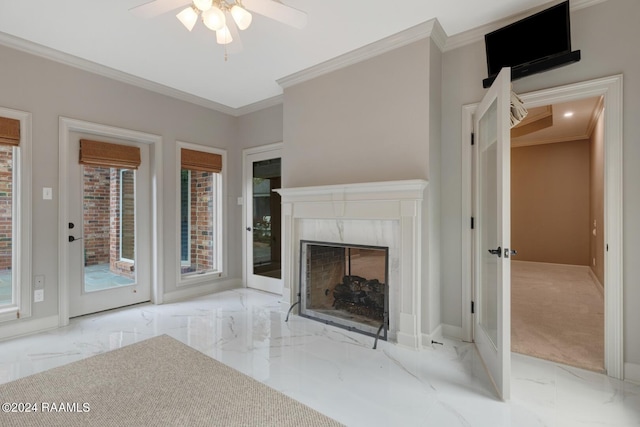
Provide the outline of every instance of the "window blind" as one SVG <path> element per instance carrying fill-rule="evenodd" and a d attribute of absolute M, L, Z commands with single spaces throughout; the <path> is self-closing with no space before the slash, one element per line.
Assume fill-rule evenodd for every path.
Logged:
<path fill-rule="evenodd" d="M 20 121 L 15 119 L 0 117 L 0 144 L 5 145 L 18 146 L 20 142 Z"/>
<path fill-rule="evenodd" d="M 181 151 L 181 168 L 184 169 L 214 173 L 220 173 L 222 170 L 222 156 L 218 154 L 199 151 L 182 148 Z"/>
<path fill-rule="evenodd" d="M 140 149 L 137 147 L 82 139 L 80 141 L 80 156 L 79 163 L 83 164 L 102 167 L 108 167 L 130 169 L 137 169 L 141 164 Z"/>

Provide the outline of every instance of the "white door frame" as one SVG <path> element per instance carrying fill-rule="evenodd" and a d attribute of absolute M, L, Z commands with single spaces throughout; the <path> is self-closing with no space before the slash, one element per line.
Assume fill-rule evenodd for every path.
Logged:
<path fill-rule="evenodd" d="M 59 195 L 58 258 L 59 326 L 66 326 L 69 322 L 69 257 L 68 230 L 69 214 L 68 209 L 69 193 L 67 189 L 70 136 L 71 132 L 78 132 L 90 134 L 100 137 L 107 137 L 116 138 L 137 143 L 148 144 L 150 148 L 151 168 L 151 198 L 152 202 L 151 211 L 152 219 L 151 242 L 151 301 L 156 304 L 162 303 L 163 283 L 160 266 L 163 266 L 162 229 L 162 193 L 158 187 L 162 180 L 162 140 L 161 136 L 115 127 L 60 116 L 59 121 Z"/>
<path fill-rule="evenodd" d="M 604 125 L 605 224 L 604 232 L 606 249 L 605 256 L 605 367 L 608 376 L 619 379 L 624 379 L 623 326 L 623 146 L 623 130 L 622 75 L 612 76 L 519 95 L 528 108 L 599 96 L 604 97 Z M 470 225 L 472 214 L 472 150 L 470 142 L 470 136 L 473 130 L 473 115 L 478 104 L 463 105 L 462 116 L 461 178 L 462 208 L 461 224 L 462 228 L 461 244 L 462 298 L 462 340 L 473 341 L 473 316 L 470 309 L 473 298 L 472 264 L 472 232 Z"/>
<path fill-rule="evenodd" d="M 261 146 L 251 148 L 243 149 L 242 154 L 243 163 L 242 164 L 242 198 L 243 202 L 242 229 L 242 242 L 243 246 L 242 269 L 242 281 L 244 287 L 248 287 L 248 269 L 253 265 L 253 261 L 248 259 L 247 242 L 247 234 L 246 230 L 248 226 L 247 221 L 248 212 L 247 211 L 247 205 L 248 190 L 245 182 L 249 166 L 249 161 L 248 156 L 260 153 L 273 152 L 274 157 L 282 157 L 283 142 L 278 142 Z M 281 245 L 281 250 L 282 270 L 284 273 L 284 245 Z M 284 232 L 284 227 L 281 228 Z"/>

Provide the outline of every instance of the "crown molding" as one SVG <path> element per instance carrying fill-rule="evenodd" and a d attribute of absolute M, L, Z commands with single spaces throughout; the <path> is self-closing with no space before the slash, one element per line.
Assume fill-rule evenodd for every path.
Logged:
<path fill-rule="evenodd" d="M 513 148 L 518 148 L 532 146 L 549 144 L 567 142 L 579 141 L 588 140 L 590 137 L 590 135 L 586 134 L 554 138 L 542 139 L 533 141 L 524 141 L 520 142 L 512 141 L 511 146 Z"/>
<path fill-rule="evenodd" d="M 592 114 L 589 121 L 587 128 L 587 133 L 591 139 L 592 136 L 598 121 L 600 117 L 604 111 L 604 97 L 600 96 Z"/>
<path fill-rule="evenodd" d="M 160 84 L 102 65 L 33 42 L 1 32 L 0 33 L 0 44 L 24 52 L 46 59 L 79 69 L 160 94 L 234 116 L 238 116 L 238 109 L 234 108 L 212 101 Z"/>
<path fill-rule="evenodd" d="M 530 9 L 525 12 L 497 21 L 460 33 L 451 36 L 447 38 L 443 51 L 448 51 L 471 44 L 476 42 L 483 41 L 486 34 L 522 19 L 533 14 L 541 11 L 561 2 L 560 0 L 555 0 L 535 8 Z M 608 0 L 571 0 L 570 7 L 570 11 L 572 12 L 599 4 Z"/>
<path fill-rule="evenodd" d="M 434 41 L 438 47 L 442 48 L 446 39 L 446 35 L 436 18 L 420 24 L 367 45 L 331 59 L 308 68 L 277 80 L 277 83 L 283 88 L 287 88 L 323 75 L 369 59 L 390 51 L 429 37 L 434 35 Z"/>
<path fill-rule="evenodd" d="M 242 116 L 248 114 L 267 108 L 277 105 L 283 104 L 284 98 L 282 94 L 280 94 L 257 102 L 240 107 L 235 109 L 234 116 Z"/>

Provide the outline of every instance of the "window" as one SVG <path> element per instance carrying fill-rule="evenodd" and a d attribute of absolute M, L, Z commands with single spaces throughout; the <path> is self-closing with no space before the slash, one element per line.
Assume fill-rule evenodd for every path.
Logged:
<path fill-rule="evenodd" d="M 31 316 L 31 302 L 30 242 L 29 225 L 31 221 L 30 210 L 30 121 L 30 114 L 7 109 L 0 108 L 0 321 L 13 320 L 17 318 Z"/>
<path fill-rule="evenodd" d="M 195 280 L 202 275 L 216 274 L 221 277 L 223 271 L 223 252 L 222 248 L 223 240 L 222 218 L 223 190 L 223 160 L 224 151 L 212 148 L 183 143 L 178 143 L 178 155 L 180 160 L 178 210 L 179 282 L 185 283 Z"/>

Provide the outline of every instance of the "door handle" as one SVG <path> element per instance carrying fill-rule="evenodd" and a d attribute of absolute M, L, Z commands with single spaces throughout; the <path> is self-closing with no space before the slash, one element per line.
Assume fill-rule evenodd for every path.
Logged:
<path fill-rule="evenodd" d="M 500 246 L 496 249 L 490 249 L 487 251 L 491 254 L 496 255 L 499 257 L 503 256 L 502 255 L 502 248 Z"/>
<path fill-rule="evenodd" d="M 251 227 L 246 227 L 246 231 L 251 232 L 252 228 L 251 230 Z"/>
<path fill-rule="evenodd" d="M 73 236 L 69 236 L 68 239 L 69 242 L 73 242 L 77 240 L 81 240 L 84 238 L 82 237 L 77 238 Z"/>

